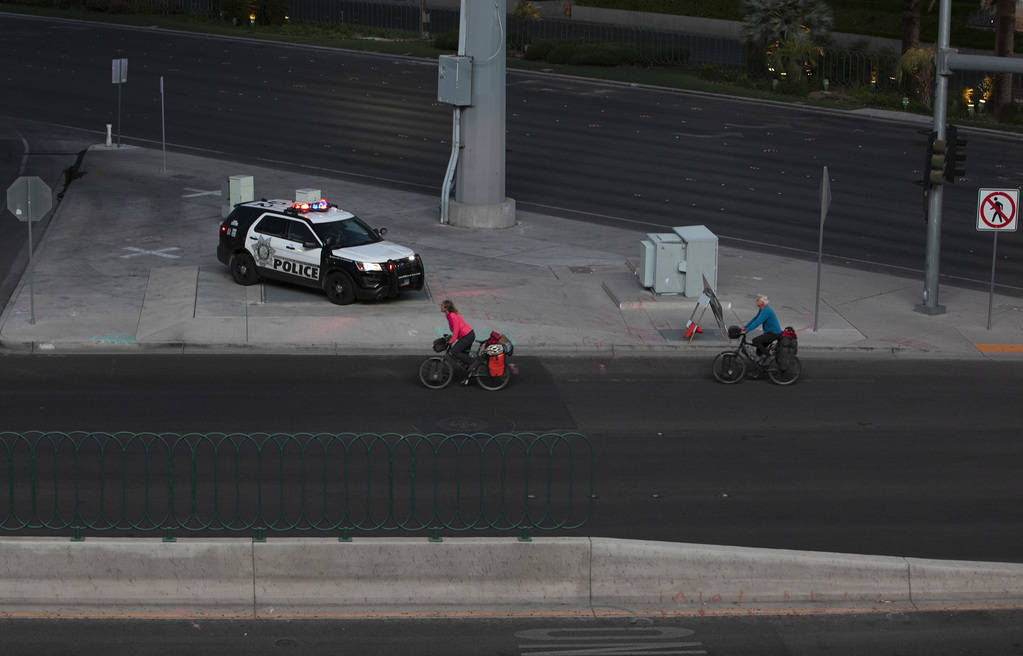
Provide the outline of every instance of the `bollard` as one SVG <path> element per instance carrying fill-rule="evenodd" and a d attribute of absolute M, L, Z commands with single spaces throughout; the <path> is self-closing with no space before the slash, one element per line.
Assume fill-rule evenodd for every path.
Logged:
<path fill-rule="evenodd" d="M 106 124 L 106 136 L 105 147 L 112 147 L 112 124 Z"/>

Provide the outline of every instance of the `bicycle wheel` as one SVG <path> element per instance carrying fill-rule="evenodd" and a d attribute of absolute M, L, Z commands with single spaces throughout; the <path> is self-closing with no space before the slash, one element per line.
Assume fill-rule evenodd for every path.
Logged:
<path fill-rule="evenodd" d="M 423 361 L 419 369 L 419 378 L 422 384 L 428 388 L 433 389 L 441 389 L 450 384 L 454 374 L 452 365 L 445 357 L 437 356 L 432 356 Z"/>
<path fill-rule="evenodd" d="M 769 379 L 774 383 L 780 385 L 788 385 L 796 382 L 799 378 L 801 374 L 801 365 L 797 356 L 791 355 L 789 358 L 788 366 L 783 370 L 777 367 L 777 365 L 770 367 L 767 372 Z"/>
<path fill-rule="evenodd" d="M 714 378 L 718 381 L 725 384 L 733 384 L 739 382 L 744 378 L 746 371 L 746 365 L 742 357 L 733 351 L 726 351 L 717 355 L 713 361 L 712 370 Z"/>
<path fill-rule="evenodd" d="M 476 376 L 476 382 L 482 389 L 490 391 L 496 391 L 502 389 L 507 386 L 510 381 L 510 364 L 506 362 L 503 372 L 500 376 L 490 376 L 486 364 L 480 365 L 481 373 Z"/>

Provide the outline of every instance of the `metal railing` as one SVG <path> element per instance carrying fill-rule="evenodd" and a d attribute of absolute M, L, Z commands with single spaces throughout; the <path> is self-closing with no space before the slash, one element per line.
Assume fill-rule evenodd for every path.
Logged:
<path fill-rule="evenodd" d="M 353 533 L 422 532 L 439 541 L 441 532 L 516 531 L 527 541 L 531 532 L 580 528 L 589 518 L 593 502 L 593 454 L 590 442 L 578 433 L 426 434 L 341 434 L 108 433 L 86 432 L 0 432 L 0 532 L 37 535 L 70 533 L 76 541 L 88 534 L 161 534 L 167 542 L 179 535 L 252 534 L 257 541 L 269 534 L 329 534 L 348 541 Z"/>

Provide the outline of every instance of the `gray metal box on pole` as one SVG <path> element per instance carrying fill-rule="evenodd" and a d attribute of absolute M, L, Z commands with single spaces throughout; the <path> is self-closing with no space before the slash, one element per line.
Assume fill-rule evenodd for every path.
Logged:
<path fill-rule="evenodd" d="M 717 289 L 718 249 L 718 238 L 705 225 L 674 227 L 673 230 L 682 242 L 682 256 L 679 268 L 683 278 L 683 294 L 688 297 L 698 297 L 703 291 L 704 286 L 701 276 L 705 277 L 712 289 Z"/>
<path fill-rule="evenodd" d="M 442 55 L 437 58 L 439 63 L 438 74 L 438 101 L 461 107 L 472 106 L 472 57 L 455 55 Z"/>

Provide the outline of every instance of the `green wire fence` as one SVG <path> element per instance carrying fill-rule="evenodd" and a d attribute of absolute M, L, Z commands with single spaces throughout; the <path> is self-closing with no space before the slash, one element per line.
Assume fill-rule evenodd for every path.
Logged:
<path fill-rule="evenodd" d="M 432 540 L 441 540 L 441 532 L 518 531 L 521 540 L 530 540 L 530 532 L 576 529 L 589 519 L 593 503 L 593 453 L 590 441 L 578 433 L 425 434 L 319 433 L 273 434 L 210 433 L 0 432 L 0 531 L 26 535 L 69 534 L 77 541 L 89 534 L 161 534 L 166 542 L 184 535 L 250 534 L 262 541 L 269 533 L 335 535 L 345 542 L 355 533 L 406 532 L 430 534 Z"/>

